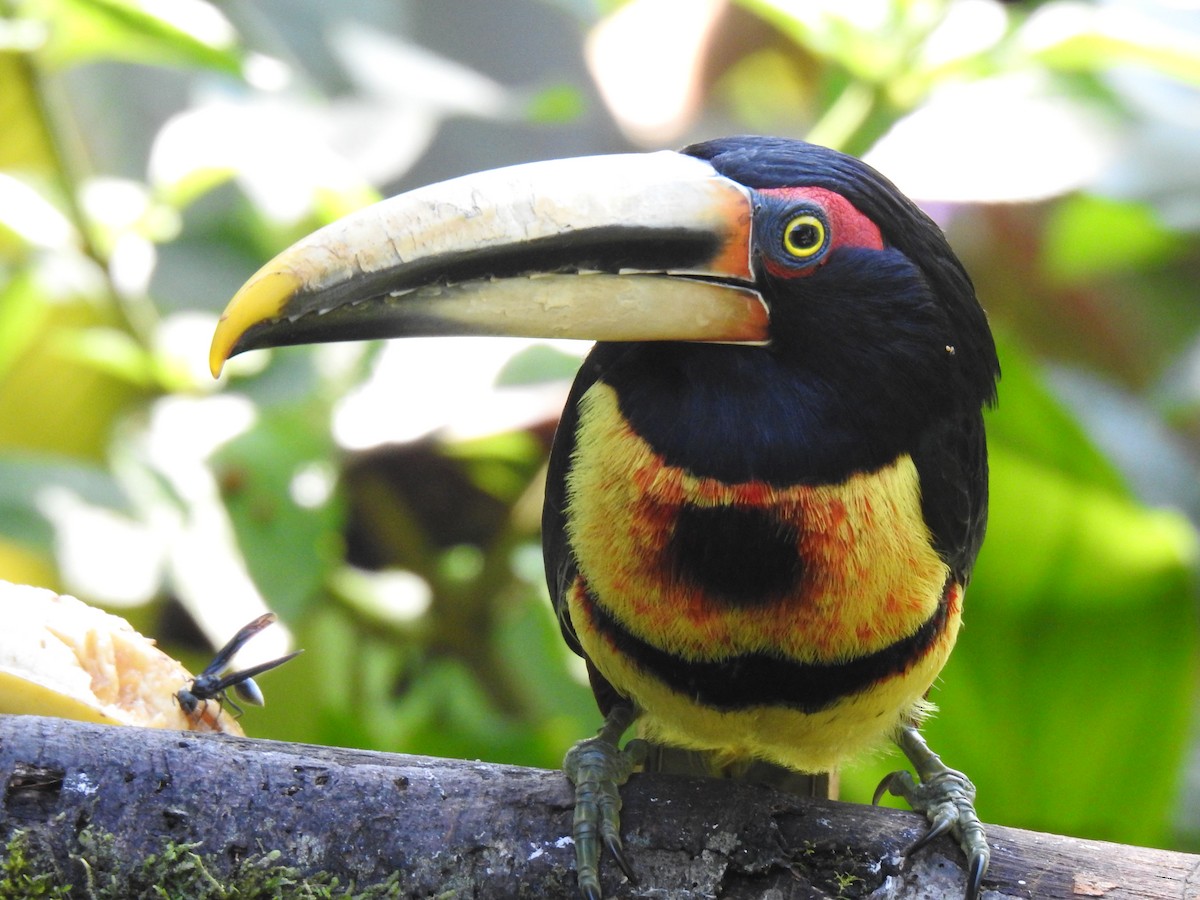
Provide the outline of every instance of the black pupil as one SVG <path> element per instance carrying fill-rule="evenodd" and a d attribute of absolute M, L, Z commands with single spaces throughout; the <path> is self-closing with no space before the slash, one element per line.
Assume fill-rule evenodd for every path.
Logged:
<path fill-rule="evenodd" d="M 790 236 L 790 241 L 793 246 L 802 249 L 808 249 L 816 245 L 820 239 L 820 233 L 817 227 L 811 223 L 804 223 L 796 225 L 791 231 Z"/>

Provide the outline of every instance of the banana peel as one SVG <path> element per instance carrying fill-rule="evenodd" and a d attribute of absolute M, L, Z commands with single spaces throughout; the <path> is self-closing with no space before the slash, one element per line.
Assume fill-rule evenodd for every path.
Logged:
<path fill-rule="evenodd" d="M 0 581 L 0 684 L 0 714 L 28 714 L 59 717 L 95 723 L 244 734 L 234 717 L 222 713 L 218 701 L 209 700 L 188 715 L 175 699 L 178 691 L 192 682 L 192 674 L 122 618 L 90 606 L 72 596 L 57 594 L 50 590 Z"/>

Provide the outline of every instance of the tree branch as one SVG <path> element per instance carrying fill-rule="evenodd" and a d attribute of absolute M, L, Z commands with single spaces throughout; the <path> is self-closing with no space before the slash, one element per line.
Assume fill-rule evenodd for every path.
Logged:
<path fill-rule="evenodd" d="M 181 878 L 146 868 L 146 859 L 186 861 L 196 882 L 230 882 L 270 866 L 287 867 L 287 877 L 314 876 L 363 889 L 392 877 L 392 896 L 491 898 L 576 896 L 570 829 L 572 794 L 561 772 L 181 732 L 94 725 L 51 718 L 0 716 L 0 771 L 5 783 L 0 835 L 9 846 L 3 879 L 21 859 L 33 860 L 58 884 L 72 884 L 78 897 L 136 897 L 147 879 Z M 905 861 L 901 850 L 923 832 L 924 820 L 910 812 L 795 797 L 756 785 L 639 774 L 625 787 L 625 842 L 640 882 L 629 886 L 611 862 L 604 867 L 605 896 L 694 898 L 957 897 L 964 883 L 959 850 L 945 838 Z M 985 882 L 988 898 L 1200 898 L 1200 856 L 1087 841 L 991 825 L 992 867 Z M 189 896 L 227 896 L 221 893 L 182 889 Z M 294 889 L 279 896 L 310 896 Z"/>

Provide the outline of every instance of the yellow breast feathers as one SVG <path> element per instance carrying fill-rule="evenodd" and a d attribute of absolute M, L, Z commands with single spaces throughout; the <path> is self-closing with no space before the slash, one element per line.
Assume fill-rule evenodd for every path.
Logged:
<path fill-rule="evenodd" d="M 855 474 L 840 484 L 775 486 L 755 481 L 729 485 L 667 464 L 626 423 L 611 387 L 597 382 L 582 398 L 574 459 L 568 483 L 568 533 L 581 575 L 566 601 L 584 651 L 614 687 L 640 704 L 652 732 L 680 744 L 768 758 L 812 771 L 885 735 L 902 715 L 912 712 L 947 658 L 958 629 L 961 592 L 932 546 L 921 512 L 919 478 L 907 455 L 876 472 Z"/>

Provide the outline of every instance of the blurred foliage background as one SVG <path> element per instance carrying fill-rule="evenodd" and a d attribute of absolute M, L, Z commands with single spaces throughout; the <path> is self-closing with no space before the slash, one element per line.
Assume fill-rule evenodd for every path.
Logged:
<path fill-rule="evenodd" d="M 961 642 L 934 695 L 943 712 L 927 728 L 934 748 L 976 780 L 984 820 L 1093 837 L 1198 850 L 1196 522 L 1200 506 L 1200 12 L 1194 4 L 1154 0 L 999 2 L 992 0 L 490 0 L 253 0 L 0 0 L 0 578 L 52 587 L 120 612 L 196 670 L 240 626 L 268 607 L 285 621 L 246 648 L 265 659 L 290 640 L 308 652 L 262 679 L 269 704 L 242 719 L 254 736 L 549 766 L 600 722 L 578 664 L 562 645 L 544 592 L 538 538 L 542 469 L 556 417 L 583 346 L 517 341 L 427 340 L 256 353 L 234 360 L 218 383 L 206 371 L 208 336 L 227 298 L 267 257 L 317 226 L 388 193 L 471 171 L 535 159 L 666 146 L 743 130 L 805 137 L 866 156 L 941 221 L 974 277 L 1002 348 L 1001 406 L 990 416 L 993 506 L 990 532 L 970 590 Z M 842 796 L 861 801 L 897 759 L 883 754 L 845 772 Z"/>

